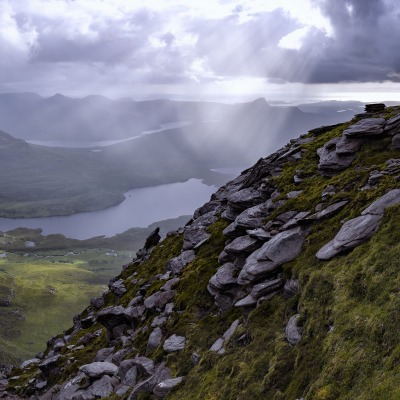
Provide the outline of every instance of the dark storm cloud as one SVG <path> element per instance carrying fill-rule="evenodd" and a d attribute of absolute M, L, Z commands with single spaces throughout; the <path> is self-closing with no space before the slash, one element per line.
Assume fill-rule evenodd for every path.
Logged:
<path fill-rule="evenodd" d="M 301 23 L 283 9 L 266 12 L 249 11 L 251 2 L 243 1 L 239 3 L 226 0 L 220 2 L 227 6 L 227 13 L 215 15 L 211 12 L 200 14 L 191 11 L 190 7 L 181 5 L 161 10 L 135 8 L 119 14 L 99 13 L 83 8 L 76 11 L 79 2 L 52 2 L 53 6 L 61 3 L 69 13 L 32 11 L 33 0 L 24 0 L 31 8 L 6 0 L 0 7 L 0 88 L 35 90 L 40 87 L 75 86 L 97 86 L 134 84 L 153 85 L 180 85 L 216 82 L 243 77 L 265 78 L 266 82 L 283 83 L 287 82 L 320 83 L 400 81 L 400 53 L 397 48 L 400 35 L 400 4 L 394 0 L 310 0 L 331 23 L 332 35 L 314 26 L 312 20 L 298 50 L 282 47 L 281 39 L 304 26 L 306 19 Z"/>
<path fill-rule="evenodd" d="M 380 0 L 349 0 L 345 1 L 329 0 L 314 1 L 320 8 L 322 12 L 329 20 L 333 29 L 333 37 L 329 37 L 319 32 L 312 32 L 307 38 L 302 48 L 298 51 L 291 51 L 286 54 L 288 60 L 294 65 L 306 65 L 307 72 L 303 76 L 294 69 L 286 71 L 286 75 L 279 76 L 288 80 L 309 83 L 332 83 L 353 81 L 358 82 L 376 82 L 388 80 L 399 81 L 397 74 L 400 72 L 400 59 L 398 51 L 398 42 L 400 35 L 400 23 L 399 15 L 400 7 L 398 3 Z"/>

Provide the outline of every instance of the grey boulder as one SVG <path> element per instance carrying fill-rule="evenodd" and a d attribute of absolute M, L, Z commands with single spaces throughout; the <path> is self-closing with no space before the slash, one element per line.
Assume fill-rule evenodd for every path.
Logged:
<path fill-rule="evenodd" d="M 165 380 L 161 382 L 154 387 L 153 392 L 157 397 L 162 398 L 166 397 L 168 394 L 173 388 L 181 383 L 183 379 L 183 377 L 176 377 L 178 378 L 173 378 Z"/>
<path fill-rule="evenodd" d="M 289 343 L 294 346 L 295 345 L 301 340 L 301 328 L 297 326 L 297 322 L 300 316 L 301 315 L 297 314 L 293 316 L 292 316 L 289 320 L 285 330 L 286 337 Z"/>
<path fill-rule="evenodd" d="M 343 136 L 344 135 L 348 137 L 352 137 L 375 136 L 380 135 L 383 133 L 385 121 L 383 118 L 365 118 L 352 125 L 343 132 Z"/>
<path fill-rule="evenodd" d="M 167 353 L 174 352 L 185 349 L 186 338 L 182 336 L 178 336 L 174 334 L 175 335 L 170 336 L 165 342 L 164 341 L 163 348 Z"/>
<path fill-rule="evenodd" d="M 194 260 L 195 256 L 195 252 L 192 250 L 186 250 L 188 251 L 183 251 L 181 254 L 174 258 L 173 258 L 166 263 L 166 270 L 171 272 L 175 275 L 179 274 L 185 266 L 189 264 L 190 262 Z"/>
<path fill-rule="evenodd" d="M 98 380 L 97 380 L 87 389 L 87 393 L 95 397 L 93 398 L 104 398 L 108 397 L 112 394 L 114 390 L 113 385 L 113 380 L 110 376 L 106 375 L 103 376 L 103 377 Z"/>
<path fill-rule="evenodd" d="M 337 145 L 341 138 L 334 138 L 325 144 L 324 147 L 318 149 L 317 153 L 320 159 L 318 165 L 318 169 L 322 175 L 330 176 L 334 175 L 338 172 L 343 170 L 347 168 L 355 158 L 355 154 L 351 154 L 341 155 L 337 154 L 336 149 Z"/>
<path fill-rule="evenodd" d="M 292 229 L 279 233 L 248 257 L 243 268 L 238 277 L 238 283 L 242 285 L 247 284 L 255 280 L 258 280 L 264 277 L 281 265 L 294 259 L 300 254 L 304 240 L 308 233 L 309 232 L 298 227 Z"/>
<path fill-rule="evenodd" d="M 230 243 L 230 244 L 225 247 L 224 251 L 229 254 L 237 255 L 243 253 L 250 253 L 257 249 L 260 245 L 260 242 L 256 239 L 249 237 L 251 236 L 245 235 L 247 236 L 242 236 L 237 238 Z"/>
<path fill-rule="evenodd" d="M 317 258 L 324 260 L 328 260 L 332 258 L 336 255 L 344 251 L 352 249 L 363 243 L 373 235 L 377 231 L 385 209 L 390 206 L 400 203 L 400 189 L 394 189 L 374 202 L 362 212 L 360 216 L 345 222 L 332 241 L 331 241 L 321 248 L 316 255 Z"/>
<path fill-rule="evenodd" d="M 160 327 L 156 327 L 151 333 L 148 340 L 147 347 L 147 352 L 148 352 L 155 349 L 160 346 L 162 339 L 162 331 Z"/>
<path fill-rule="evenodd" d="M 84 374 L 88 376 L 91 378 L 99 378 L 103 376 L 104 375 L 116 375 L 118 371 L 118 367 L 114 364 L 109 362 L 92 362 L 94 363 L 84 365 L 79 368 L 81 372 L 86 373 Z"/>

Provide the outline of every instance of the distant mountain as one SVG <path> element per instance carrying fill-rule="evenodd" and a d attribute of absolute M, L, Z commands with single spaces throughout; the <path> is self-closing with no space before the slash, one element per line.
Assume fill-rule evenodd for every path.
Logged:
<path fill-rule="evenodd" d="M 219 131 L 228 130 L 231 136 L 253 135 L 256 129 L 260 135 L 260 124 L 262 124 L 262 131 L 272 137 L 279 131 L 281 135 L 294 137 L 304 129 L 310 128 L 321 123 L 331 123 L 345 120 L 352 115 L 327 115 L 323 112 L 319 118 L 294 107 L 270 107 L 264 99 L 242 104 L 225 104 L 209 102 L 192 102 L 163 100 L 136 101 L 128 99 L 118 100 L 111 100 L 101 96 L 91 96 L 75 99 L 59 94 L 46 98 L 30 93 L 13 93 L 9 94 L 0 94 L 0 128 L 18 138 L 29 140 L 87 141 L 120 139 L 139 135 L 144 130 L 157 129 L 161 124 L 180 121 L 190 121 L 194 124 L 207 121 L 220 121 L 216 126 Z"/>
<path fill-rule="evenodd" d="M 342 114 L 327 115 L 306 113 L 295 107 L 272 107 L 263 98 L 247 103 L 229 105 L 225 104 L 160 100 L 136 102 L 132 100 L 115 101 L 99 96 L 91 96 L 81 99 L 72 99 L 60 94 L 44 99 L 36 94 L 0 94 L 0 125 L 8 127 L 10 133 L 18 137 L 57 140 L 61 143 L 68 140 L 93 140 L 119 138 L 139 133 L 144 129 L 157 128 L 160 124 L 173 121 L 192 121 L 190 125 L 165 130 L 110 146 L 86 148 L 60 148 L 31 145 L 4 132 L 0 131 L 0 169 L 5 172 L 0 175 L 0 216 L 15 217 L 62 215 L 105 208 L 116 204 L 124 200 L 123 193 L 130 189 L 186 180 L 192 178 L 200 178 L 221 184 L 221 176 L 209 170 L 214 168 L 246 165 L 255 161 L 264 154 L 281 146 L 297 135 L 305 133 L 314 126 L 342 122 Z"/>
<path fill-rule="evenodd" d="M 0 129 L 9 132 L 16 137 L 24 139 L 39 140 L 104 140 L 119 139 L 138 135 L 144 130 L 157 129 L 162 123 L 186 120 L 199 121 L 206 117 L 220 118 L 229 106 L 221 104 L 189 102 L 176 102 L 169 100 L 156 100 L 137 102 L 132 100 L 114 101 L 101 96 L 90 96 L 80 99 L 74 99 L 58 94 L 48 98 L 43 98 L 37 95 L 29 93 L 22 94 L 0 94 Z"/>

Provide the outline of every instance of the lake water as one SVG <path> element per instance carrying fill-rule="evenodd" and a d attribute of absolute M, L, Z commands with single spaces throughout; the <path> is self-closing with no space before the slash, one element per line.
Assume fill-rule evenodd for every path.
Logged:
<path fill-rule="evenodd" d="M 69 238 L 83 239 L 102 235 L 111 236 L 123 232 L 133 227 L 146 227 L 154 222 L 185 215 L 192 215 L 196 209 L 209 200 L 212 193 L 216 191 L 216 187 L 203 184 L 200 179 L 191 179 L 185 182 L 168 184 L 145 188 L 134 189 L 124 194 L 126 199 L 118 205 L 103 210 L 76 214 L 70 216 L 38 218 L 16 219 L 0 218 L 0 231 L 6 231 L 20 227 L 33 228 L 41 228 L 44 235 L 60 233 Z"/>
<path fill-rule="evenodd" d="M 105 147 L 124 142 L 137 139 L 146 135 L 157 133 L 167 130 L 179 128 L 185 126 L 191 125 L 193 123 L 190 121 L 180 121 L 178 122 L 173 122 L 165 123 L 161 124 L 159 129 L 153 130 L 147 130 L 143 131 L 138 135 L 122 139 L 115 140 L 93 141 L 50 141 L 30 140 L 26 140 L 27 143 L 49 147 L 79 148 Z M 102 151 L 100 150 L 92 150 L 95 151 Z"/>

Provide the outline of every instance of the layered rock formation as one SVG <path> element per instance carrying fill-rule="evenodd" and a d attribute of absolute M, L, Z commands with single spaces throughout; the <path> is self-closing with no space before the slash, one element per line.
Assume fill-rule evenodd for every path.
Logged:
<path fill-rule="evenodd" d="M 396 332 L 397 304 L 397 255 L 386 249 L 398 250 L 398 234 L 391 228 L 400 212 L 400 191 L 398 184 L 400 173 L 400 157 L 396 158 L 396 137 L 400 124 L 400 108 L 387 109 L 378 105 L 347 124 L 313 130 L 257 163 L 217 191 L 208 203 L 197 210 L 188 224 L 159 243 L 158 232 L 154 232 L 131 264 L 124 266 L 122 274 L 110 282 L 108 292 L 93 300 L 88 308 L 74 319 L 74 327 L 48 342 L 47 350 L 8 374 L 3 383 L 3 396 L 48 400 L 112 398 L 229 399 L 235 398 L 276 399 L 396 398 L 397 392 L 390 384 L 397 371 L 396 350 L 400 344 Z M 386 375 L 384 388 L 376 376 L 375 369 Z"/>

